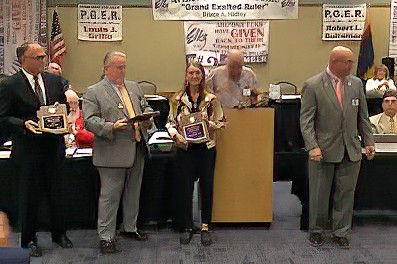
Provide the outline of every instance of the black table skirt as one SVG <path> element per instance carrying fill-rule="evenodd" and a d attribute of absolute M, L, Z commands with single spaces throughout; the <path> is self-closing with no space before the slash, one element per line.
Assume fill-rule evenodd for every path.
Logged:
<path fill-rule="evenodd" d="M 91 158 L 83 158 L 71 159 L 69 158 L 65 160 L 64 179 L 64 185 L 63 192 L 59 194 L 65 201 L 64 209 L 68 229 L 95 229 L 97 222 L 97 207 L 100 185 L 99 176 L 96 168 L 93 166 Z M 140 209 L 138 220 L 138 224 L 142 224 L 153 221 L 158 222 L 167 221 L 172 218 L 172 178 L 173 156 L 159 157 L 156 156 L 146 160 L 141 192 Z M 4 211 L 8 215 L 11 224 L 16 231 L 18 231 L 18 180 L 14 168 L 16 166 L 12 160 L 4 159 L 0 159 L 0 211 Z M 49 230 L 50 225 L 49 220 L 48 201 L 44 198 L 39 206 L 38 223 L 40 230 Z"/>

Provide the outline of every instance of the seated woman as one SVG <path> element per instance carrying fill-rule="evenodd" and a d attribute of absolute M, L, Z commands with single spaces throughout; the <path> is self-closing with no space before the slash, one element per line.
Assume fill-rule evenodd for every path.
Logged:
<path fill-rule="evenodd" d="M 367 98 L 382 98 L 383 95 L 385 91 L 390 90 L 396 90 L 396 88 L 394 82 L 389 76 L 389 71 L 386 65 L 382 64 L 381 64 L 377 66 L 376 65 L 374 72 L 374 77 L 370 79 L 367 80 L 365 90 L 366 88 L 366 94 Z"/>
<path fill-rule="evenodd" d="M 94 134 L 84 129 L 84 123 L 82 111 L 80 108 L 78 95 L 72 90 L 67 90 L 65 93 L 70 109 L 70 112 L 68 116 L 69 128 L 70 134 L 65 136 L 65 142 L 67 147 L 77 146 L 79 148 L 86 148 L 93 147 L 93 142 L 94 138 Z"/>
<path fill-rule="evenodd" d="M 224 117 L 220 102 L 217 100 L 216 96 L 205 90 L 205 74 L 203 66 L 197 62 L 189 62 L 186 68 L 183 89 L 176 93 L 170 102 L 170 111 L 166 127 L 172 138 L 176 141 L 177 145 L 175 183 L 177 192 L 175 194 L 175 205 L 180 217 L 173 217 L 173 227 L 184 231 L 180 239 L 180 244 L 189 244 L 193 236 L 193 224 L 192 205 L 194 186 L 194 182 L 199 179 L 201 204 L 201 241 L 203 245 L 208 246 L 212 244 L 212 239 L 209 232 L 208 225 L 211 223 L 214 174 L 216 152 L 215 147 L 215 130 L 222 128 L 224 125 Z M 182 130 L 181 120 L 194 113 L 200 113 L 199 115 L 206 123 L 208 127 L 209 140 L 202 143 L 194 143 L 187 141 Z"/>

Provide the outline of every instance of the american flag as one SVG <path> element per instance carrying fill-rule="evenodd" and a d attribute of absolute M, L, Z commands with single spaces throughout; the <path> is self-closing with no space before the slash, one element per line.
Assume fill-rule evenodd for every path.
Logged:
<path fill-rule="evenodd" d="M 53 17 L 51 34 L 50 49 L 50 58 L 52 62 L 55 62 L 62 66 L 62 57 L 66 52 L 66 48 L 64 39 L 62 33 L 61 27 L 59 21 L 59 17 L 56 11 L 57 10 L 54 10 Z"/>

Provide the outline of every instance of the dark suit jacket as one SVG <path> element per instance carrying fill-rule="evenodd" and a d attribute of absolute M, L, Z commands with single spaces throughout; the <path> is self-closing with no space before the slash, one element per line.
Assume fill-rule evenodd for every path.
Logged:
<path fill-rule="evenodd" d="M 37 111 L 40 106 L 39 102 L 28 80 L 22 71 L 7 78 L 0 83 L 0 127 L 2 130 L 2 137 L 13 139 L 13 154 L 19 152 L 22 154 L 27 150 L 39 148 L 46 151 L 50 150 L 55 155 L 54 151 L 61 155 L 64 155 L 64 145 L 63 136 L 45 134 L 39 135 L 35 135 L 25 129 L 24 122 L 30 119 L 37 121 Z M 46 103 L 49 105 L 57 102 L 66 104 L 66 98 L 63 90 L 62 77 L 48 73 L 42 73 L 43 80 L 45 85 L 46 95 Z"/>

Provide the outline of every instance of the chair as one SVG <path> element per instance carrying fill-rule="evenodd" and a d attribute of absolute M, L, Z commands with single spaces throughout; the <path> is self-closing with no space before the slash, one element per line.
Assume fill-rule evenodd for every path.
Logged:
<path fill-rule="evenodd" d="M 157 87 L 154 83 L 147 81 L 139 81 L 138 84 L 139 88 L 140 87 L 144 94 L 152 95 L 156 94 L 157 88 Z"/>
<path fill-rule="evenodd" d="M 298 94 L 297 87 L 295 84 L 285 81 L 281 81 L 275 84 L 280 86 L 280 93 L 283 94 L 287 94 L 294 95 Z"/>

